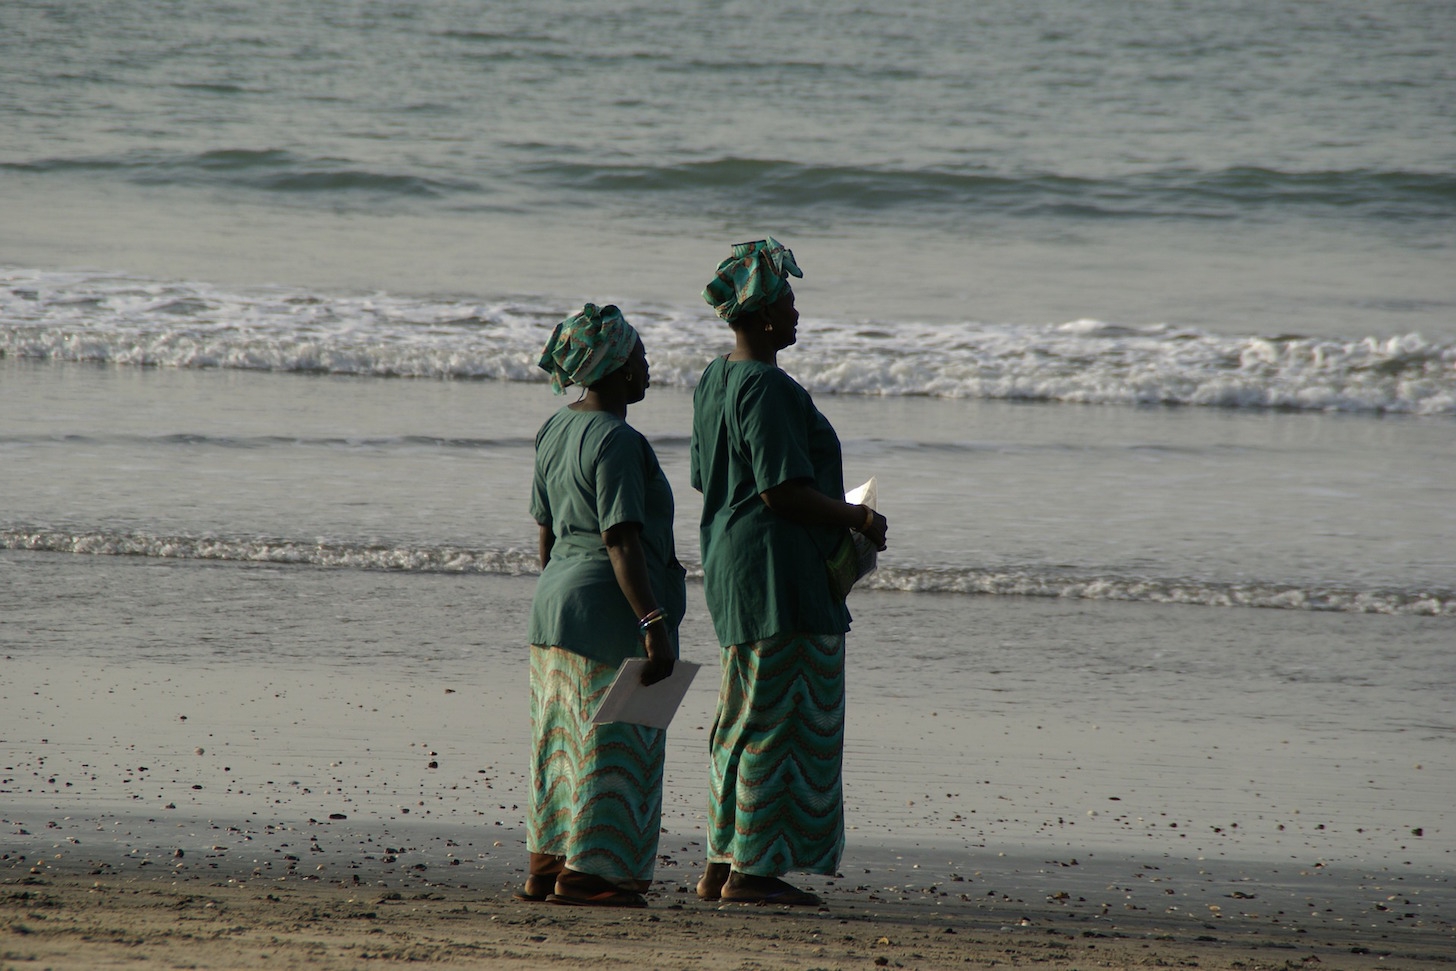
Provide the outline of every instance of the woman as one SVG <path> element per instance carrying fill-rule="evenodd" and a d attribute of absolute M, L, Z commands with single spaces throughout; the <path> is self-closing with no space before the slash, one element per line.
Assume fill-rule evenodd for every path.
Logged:
<path fill-rule="evenodd" d="M 518 898 L 566 904 L 642 907 L 652 878 L 660 828 L 665 731 L 627 723 L 591 724 L 592 715 L 625 658 L 647 656 L 644 685 L 669 676 L 677 654 L 677 630 L 685 609 L 684 573 L 673 552 L 673 495 L 651 446 L 626 420 L 628 405 L 642 400 L 650 381 L 643 342 L 615 307 L 588 305 L 556 327 L 539 361 L 559 395 L 572 383 L 585 388 L 582 398 L 551 416 L 539 430 L 530 511 L 539 526 L 541 572 L 530 613 L 531 715 L 534 750 L 528 831 L 529 875 Z"/>
<path fill-rule="evenodd" d="M 790 870 L 832 875 L 839 865 L 844 833 L 841 774 L 844 730 L 844 646 L 851 615 L 830 587 L 825 561 L 855 529 L 884 550 L 887 520 L 866 506 L 845 503 L 840 441 L 805 389 L 777 367 L 777 353 L 796 342 L 797 313 L 788 276 L 803 276 L 790 251 L 771 239 L 737 245 L 702 294 L 734 333 L 734 351 L 709 363 L 695 391 L 690 461 L 692 486 L 703 493 L 701 543 L 706 599 L 722 649 L 722 681 L 711 745 L 709 842 L 706 869 L 696 888 L 702 899 L 818 906 L 821 900 L 781 879 Z"/>

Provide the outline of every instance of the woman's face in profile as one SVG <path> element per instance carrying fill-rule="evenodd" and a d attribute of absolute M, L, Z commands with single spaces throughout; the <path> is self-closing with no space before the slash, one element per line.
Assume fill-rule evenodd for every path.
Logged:
<path fill-rule="evenodd" d="M 795 307 L 794 293 L 790 289 L 778 300 L 764 310 L 765 324 L 772 327 L 772 332 L 775 338 L 774 342 L 779 349 L 796 343 L 799 314 Z"/>
<path fill-rule="evenodd" d="M 639 337 L 625 365 L 633 379 L 630 386 L 636 393 L 630 397 L 630 404 L 642 400 L 650 384 L 650 370 L 643 342 Z"/>

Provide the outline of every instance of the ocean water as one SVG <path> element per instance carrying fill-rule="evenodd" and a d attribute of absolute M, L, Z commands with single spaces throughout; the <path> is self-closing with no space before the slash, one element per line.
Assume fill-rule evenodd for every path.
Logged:
<path fill-rule="evenodd" d="M 436 575 L 530 574 L 534 528 L 525 512 L 533 434 L 556 400 L 534 362 L 551 325 L 585 301 L 616 302 L 645 335 L 654 389 L 630 417 L 654 442 L 677 492 L 681 557 L 696 568 L 696 498 L 686 483 L 691 386 L 729 336 L 697 294 L 730 243 L 773 233 L 799 255 L 801 338 L 780 363 L 812 391 L 843 437 L 849 480 L 877 476 L 892 543 L 870 585 L 877 611 L 896 602 L 919 642 L 969 646 L 986 602 L 1089 601 L 1126 628 L 1067 658 L 1073 683 L 1149 665 L 1149 618 L 1164 605 L 1225 613 L 1252 642 L 1299 658 L 1222 674 L 1225 702 L 1275 679 L 1319 684 L 1318 661 L 1286 631 L 1315 614 L 1372 615 L 1342 635 L 1341 666 L 1367 645 L 1372 664 L 1419 656 L 1407 713 L 1394 718 L 1386 680 L 1366 730 L 1452 739 L 1456 662 L 1430 645 L 1456 637 L 1456 76 L 1456 23 L 1446 2 L 1322 3 L 813 2 L 564 3 L 560 2 L 9 2 L 0 9 L 0 591 L 13 609 L 6 650 L 27 650 L 46 623 L 29 570 L 84 570 L 101 555 L 205 568 L 218 562 Z M 1358 711 L 1369 685 L 1344 672 L 1333 700 Z M 970 691 L 978 669 L 949 666 Z"/>

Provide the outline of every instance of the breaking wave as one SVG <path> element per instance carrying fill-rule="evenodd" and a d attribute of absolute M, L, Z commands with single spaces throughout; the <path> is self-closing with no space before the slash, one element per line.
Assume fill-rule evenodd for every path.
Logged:
<path fill-rule="evenodd" d="M 1434 415 L 1456 415 L 1456 342 L 1429 341 L 1418 334 L 1354 338 L 1215 333 L 1163 324 L 1132 326 L 1088 319 L 1059 324 L 864 322 L 805 318 L 803 331 L 814 336 L 786 355 L 784 366 L 816 393 L 935 396 L 1097 404 L 1142 404 Z M 16 358 L 151 367 L 220 368 L 434 379 L 545 380 L 536 363 L 544 337 L 562 314 L 559 306 L 540 299 L 490 300 L 320 293 L 281 289 L 237 290 L 109 276 L 0 269 L 0 354 Z M 720 323 L 705 311 L 651 308 L 633 310 L 633 320 L 650 344 L 654 383 L 691 387 L 722 338 Z"/>

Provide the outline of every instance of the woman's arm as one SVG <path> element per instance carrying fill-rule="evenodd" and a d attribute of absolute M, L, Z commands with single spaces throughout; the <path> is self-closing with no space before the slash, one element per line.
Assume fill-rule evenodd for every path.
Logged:
<path fill-rule="evenodd" d="M 798 479 L 785 482 L 761 493 L 760 497 L 773 512 L 793 521 L 806 525 L 826 525 L 853 529 L 860 532 L 880 550 L 885 550 L 887 545 L 887 519 L 867 506 L 850 503 L 832 498 L 813 487 L 808 480 Z"/>
<path fill-rule="evenodd" d="M 628 522 L 612 526 L 602 534 L 618 584 L 636 616 L 640 618 L 659 608 L 648 575 L 645 555 L 641 545 L 641 524 Z M 641 680 L 642 684 L 650 685 L 671 675 L 674 665 L 673 652 L 667 630 L 667 621 L 652 624 L 645 632 L 645 645 L 649 662 Z"/>
<path fill-rule="evenodd" d="M 555 539 L 553 529 L 549 524 L 538 524 L 538 546 L 540 567 L 544 570 L 549 560 Z"/>

